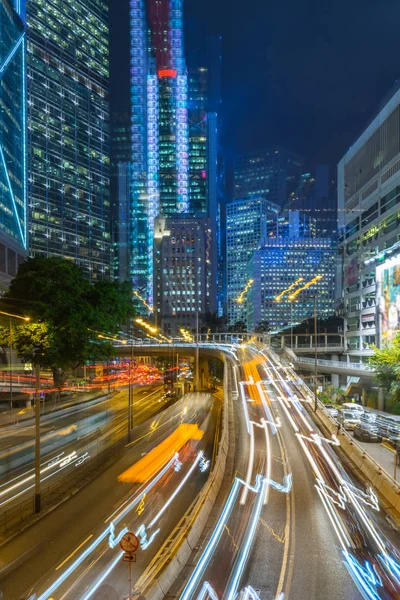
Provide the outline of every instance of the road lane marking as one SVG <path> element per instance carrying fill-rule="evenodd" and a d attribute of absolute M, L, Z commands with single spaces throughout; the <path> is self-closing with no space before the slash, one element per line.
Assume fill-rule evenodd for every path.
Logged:
<path fill-rule="evenodd" d="M 63 567 L 85 544 L 93 537 L 93 534 L 90 534 L 71 554 L 61 563 L 55 568 L 56 571 Z"/>

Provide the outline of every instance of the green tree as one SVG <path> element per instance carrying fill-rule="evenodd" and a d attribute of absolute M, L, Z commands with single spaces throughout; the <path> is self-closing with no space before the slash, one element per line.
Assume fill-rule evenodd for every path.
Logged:
<path fill-rule="evenodd" d="M 228 331 L 232 333 L 245 333 L 247 332 L 247 328 L 245 322 L 240 320 L 241 321 L 238 321 L 234 324 L 230 326 L 229 325 Z"/>
<path fill-rule="evenodd" d="M 380 386 L 391 392 L 393 399 L 395 403 L 400 403 L 400 334 L 397 334 L 391 344 L 379 349 L 376 347 L 372 347 L 374 354 L 370 357 L 369 362 L 370 366 L 375 370 L 375 378 Z"/>
<path fill-rule="evenodd" d="M 219 317 L 216 312 L 208 311 L 200 316 L 201 322 L 201 332 L 206 334 L 209 329 L 213 333 L 222 331 L 226 331 L 226 317 Z"/>
<path fill-rule="evenodd" d="M 89 359 L 110 359 L 113 354 L 113 348 L 109 340 L 99 337 L 99 333 L 114 335 L 119 331 L 121 326 L 133 313 L 129 284 L 120 284 L 103 281 L 92 285 L 84 278 L 81 269 L 70 261 L 55 257 L 37 257 L 29 259 L 20 266 L 18 273 L 1 302 L 3 309 L 30 317 L 29 323 L 15 324 L 13 331 L 13 343 L 19 355 L 25 360 L 52 370 L 55 386 L 61 388 L 69 373 Z M 9 342 L 8 328 L 0 327 L 0 345 L 6 347 Z"/>
<path fill-rule="evenodd" d="M 268 333 L 270 329 L 270 327 L 269 322 L 264 320 L 259 323 L 258 324 L 255 329 L 255 333 Z"/>

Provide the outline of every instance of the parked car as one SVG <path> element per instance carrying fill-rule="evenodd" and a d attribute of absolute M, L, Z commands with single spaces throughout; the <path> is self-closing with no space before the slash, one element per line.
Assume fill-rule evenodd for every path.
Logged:
<path fill-rule="evenodd" d="M 331 404 L 325 404 L 324 407 L 327 413 L 331 416 L 335 418 L 338 416 L 338 410 Z"/>
<path fill-rule="evenodd" d="M 361 405 L 354 403 L 344 403 L 342 406 L 343 410 L 352 411 L 356 412 L 361 414 L 365 412 L 363 407 Z"/>
<path fill-rule="evenodd" d="M 379 432 L 379 428 L 376 424 L 362 420 L 361 420 L 354 426 L 354 437 L 360 441 L 377 442 L 381 439 Z"/>
<path fill-rule="evenodd" d="M 360 422 L 360 418 L 358 414 L 355 414 L 355 411 L 341 410 L 337 418 L 338 423 L 346 430 L 354 430 L 355 426 Z"/>

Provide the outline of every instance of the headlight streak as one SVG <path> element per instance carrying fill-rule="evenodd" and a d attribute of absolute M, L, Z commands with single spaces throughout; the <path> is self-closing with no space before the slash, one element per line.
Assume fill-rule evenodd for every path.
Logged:
<path fill-rule="evenodd" d="M 150 528 L 154 526 L 154 525 L 160 518 L 171 503 L 180 491 L 187 481 L 200 461 L 205 457 L 202 451 L 200 451 L 197 456 L 192 465 L 188 471 L 175 489 L 162 508 L 152 520 L 147 527 Z"/>
<path fill-rule="evenodd" d="M 99 545 L 105 539 L 110 536 L 113 527 L 139 503 L 144 493 L 148 493 L 151 488 L 162 478 L 173 465 L 178 456 L 177 453 L 154 478 L 135 496 L 133 500 L 127 501 L 129 503 L 122 509 L 117 509 L 105 522 L 113 521 L 93 542 L 60 576 L 46 591 L 37 598 L 37 600 L 47 600 L 62 584 L 82 563 Z M 111 572 L 111 568 L 107 573 Z"/>
<path fill-rule="evenodd" d="M 101 576 L 93 586 L 90 590 L 81 600 L 89 600 L 97 590 L 103 582 L 115 567 L 121 559 L 125 552 L 119 552 L 115 558 L 110 564 L 108 568 L 103 572 Z"/>
<path fill-rule="evenodd" d="M 247 485 L 247 483 L 241 479 L 236 477 L 225 505 L 214 530 L 200 559 L 186 585 L 180 597 L 180 600 L 189 600 L 196 588 L 199 584 L 200 580 L 219 541 L 222 533 L 224 531 L 225 525 L 231 513 L 241 485 Z M 249 486 L 249 489 L 257 493 L 258 490 Z"/>
<path fill-rule="evenodd" d="M 74 464 L 79 458 L 74 450 L 68 457 L 58 462 L 59 468 L 45 477 L 41 478 L 41 482 L 45 481 L 62 471 L 70 465 Z M 33 489 L 35 484 L 33 484 L 26 487 L 21 491 L 4 501 L 0 503 L 0 507 L 1 507 L 11 502 L 25 493 L 31 489 Z M 23 480 L 18 484 L 16 484 L 10 488 L 3 491 L 0 495 L 5 495 L 10 489 L 14 489 L 21 486 L 22 484 L 33 480 L 35 476 L 31 475 Z M 41 469 L 41 473 L 46 472 L 50 470 L 50 466 Z M 56 464 L 57 463 L 52 463 L 52 469 Z"/>
<path fill-rule="evenodd" d="M 251 435 L 251 431 L 249 415 L 247 405 L 244 389 L 245 382 L 239 382 L 241 398 L 242 400 L 243 409 L 245 417 L 247 430 L 249 435 Z"/>
<path fill-rule="evenodd" d="M 398 591 L 400 576 L 400 565 L 391 557 L 387 554 L 384 540 L 376 529 L 373 522 L 360 504 L 368 506 L 379 512 L 378 498 L 372 488 L 368 488 L 367 492 L 362 491 L 344 478 L 329 454 L 327 448 L 322 442 L 331 446 L 340 445 L 335 436 L 330 440 L 322 437 L 314 432 L 308 438 L 293 427 L 297 437 L 314 472 L 317 481 L 316 488 L 326 512 L 339 540 L 348 570 L 364 598 L 371 600 L 382 598 L 377 591 L 377 587 L 383 587 L 382 582 L 375 565 L 371 566 L 370 562 L 365 561 L 365 566 L 360 565 L 349 551 L 352 547 L 356 551 L 358 547 L 357 541 L 353 542 L 345 530 L 338 510 L 348 511 L 346 504 L 350 504 L 355 513 L 354 517 L 356 526 L 359 519 L 365 532 L 371 537 L 374 543 L 381 553 L 376 556 L 390 580 L 395 579 L 391 584 Z M 318 451 L 338 483 L 338 492 L 326 484 L 318 466 L 306 444 L 306 442 L 317 447 Z M 301 415 L 301 405 L 296 397 L 295 401 L 291 400 L 291 404 L 304 422 L 304 415 Z M 270 359 L 266 357 L 271 367 L 280 377 L 282 386 L 286 389 L 282 378 Z M 288 418 L 290 413 L 280 394 L 279 399 Z M 289 369 L 283 369 L 287 374 Z M 307 430 L 313 430 L 308 425 Z M 271 374 L 266 370 L 267 376 Z M 289 394 L 292 398 L 294 394 Z M 289 417 L 289 421 L 294 425 Z"/>
<path fill-rule="evenodd" d="M 378 575 L 373 571 L 370 565 L 366 560 L 365 567 L 362 567 L 354 557 L 346 551 L 342 551 L 345 558 L 345 564 L 357 586 L 364 598 L 370 600 L 380 600 L 380 597 L 376 591 L 377 587 L 382 587 L 382 582 Z"/>
<path fill-rule="evenodd" d="M 265 391 L 263 387 L 263 382 L 259 381 L 256 385 L 258 390 L 265 413 L 266 419 L 269 424 L 270 424 L 272 433 L 275 434 L 277 433 L 277 427 L 281 426 L 279 419 L 275 420 L 273 415 L 271 411 L 265 396 Z"/>
<path fill-rule="evenodd" d="M 113 522 L 111 522 L 109 528 L 109 532 L 108 544 L 111 549 L 115 548 L 119 543 L 124 535 L 129 531 L 127 527 L 124 527 L 116 537 L 115 534 L 115 526 Z"/>
<path fill-rule="evenodd" d="M 235 564 L 235 570 L 226 595 L 226 600 L 232 600 L 236 597 L 237 589 L 245 567 L 258 523 L 266 492 L 266 479 L 260 475 L 257 475 L 256 482 L 256 488 L 258 495 L 255 505 L 252 511 L 251 519 L 248 527 L 246 533 L 245 541 L 240 550 L 239 557 Z"/>

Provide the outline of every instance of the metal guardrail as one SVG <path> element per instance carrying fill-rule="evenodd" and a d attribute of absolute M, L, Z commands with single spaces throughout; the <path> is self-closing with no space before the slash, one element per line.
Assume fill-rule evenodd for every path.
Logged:
<path fill-rule="evenodd" d="M 363 363 L 358 363 L 339 361 L 320 359 L 317 360 L 317 365 L 333 367 L 336 368 L 349 370 L 350 369 L 367 371 L 372 373 L 374 371 L 365 364 Z M 315 364 L 315 359 L 306 357 L 296 357 L 296 362 L 301 362 L 309 364 Z"/>

